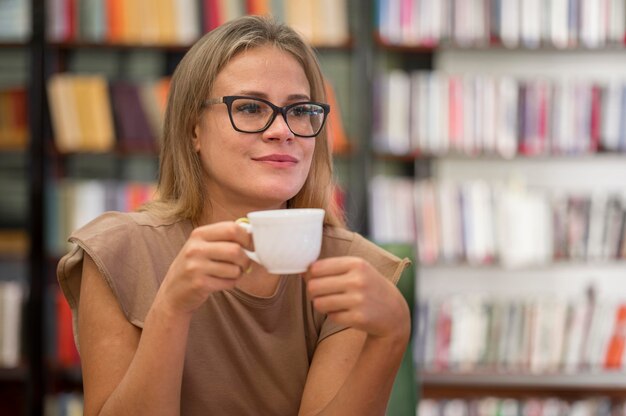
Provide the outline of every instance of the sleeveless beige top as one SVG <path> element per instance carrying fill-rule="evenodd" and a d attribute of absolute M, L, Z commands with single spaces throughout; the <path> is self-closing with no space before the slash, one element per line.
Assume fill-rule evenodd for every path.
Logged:
<path fill-rule="evenodd" d="M 299 276 L 282 276 L 274 294 L 269 297 L 256 297 L 237 289 L 213 293 L 193 317 L 189 334 L 182 384 L 181 415 L 293 415 L 297 414 L 308 370 L 317 345 L 321 340 L 344 329 L 313 309 L 303 281 Z M 193 228 L 189 220 L 165 221 L 145 212 L 126 214 L 111 212 L 101 216 L 74 233 L 69 240 L 75 244 L 74 249 L 62 258 L 58 266 L 57 275 L 62 290 L 71 307 L 76 324 L 84 252 L 92 258 L 114 293 L 124 314 L 133 325 L 142 328 L 144 320 L 170 264 L 185 242 Z M 407 263 L 407 259 L 401 260 L 356 234 L 343 229 L 326 227 L 323 239 L 321 258 L 347 255 L 364 257 L 385 276 L 396 284 Z"/>

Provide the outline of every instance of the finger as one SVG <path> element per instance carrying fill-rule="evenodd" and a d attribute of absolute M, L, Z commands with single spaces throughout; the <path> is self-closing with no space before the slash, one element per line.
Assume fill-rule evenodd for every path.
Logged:
<path fill-rule="evenodd" d="M 348 278 L 347 275 L 340 275 L 338 276 L 331 276 L 320 278 L 314 278 L 307 281 L 307 290 L 311 297 L 325 296 L 331 294 L 336 294 L 345 292 L 348 288 L 347 282 Z"/>
<path fill-rule="evenodd" d="M 314 278 L 335 275 L 345 274 L 352 270 L 365 269 L 368 263 L 363 259 L 357 257 L 345 256 L 335 257 L 322 259 L 315 262 L 308 268 L 308 278 Z"/>
<path fill-rule="evenodd" d="M 214 261 L 209 261 L 206 267 L 205 272 L 206 275 L 223 279 L 238 279 L 243 275 L 244 269 L 240 266 L 236 264 L 226 262 Z"/>
<path fill-rule="evenodd" d="M 234 242 L 223 242 L 209 242 L 202 245 L 202 249 L 206 252 L 206 257 L 212 260 L 233 263 L 245 270 L 249 267 L 251 261 L 239 244 Z"/>
<path fill-rule="evenodd" d="M 243 247 L 251 247 L 252 243 L 252 237 L 245 229 L 234 222 L 229 221 L 201 226 L 196 228 L 192 232 L 192 236 L 201 238 L 206 241 L 229 241 L 236 242 Z"/>
<path fill-rule="evenodd" d="M 313 299 L 313 307 L 319 312 L 327 314 L 351 310 L 357 307 L 363 303 L 363 295 L 356 293 L 343 293 L 337 294 L 317 297 Z"/>

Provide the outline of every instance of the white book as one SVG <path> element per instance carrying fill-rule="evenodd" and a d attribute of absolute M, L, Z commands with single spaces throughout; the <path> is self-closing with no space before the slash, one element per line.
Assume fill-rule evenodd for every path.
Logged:
<path fill-rule="evenodd" d="M 550 298 L 543 298 L 537 303 L 536 316 L 535 336 L 533 338 L 533 354 L 535 358 L 531 364 L 531 370 L 539 373 L 546 372 L 556 372 L 559 368 L 565 339 L 564 338 L 565 327 L 567 316 L 567 307 L 566 303 L 558 299 Z"/>
<path fill-rule="evenodd" d="M 417 409 L 416 416 L 440 416 L 439 406 L 438 402 L 433 399 L 420 399 L 417 405 Z"/>
<path fill-rule="evenodd" d="M 0 306 L 2 309 L 2 321 L 0 324 L 0 329 L 2 332 L 2 344 L 0 348 L 1 357 L 0 362 L 0 367 L 11 368 L 17 367 L 20 363 L 20 355 L 21 347 L 20 336 L 22 324 L 22 310 L 24 295 L 24 288 L 21 283 L 14 281 L 8 281 L 0 283 L 1 288 L 0 293 L 1 297 Z"/>
<path fill-rule="evenodd" d="M 607 299 L 601 299 L 595 306 L 593 318 L 589 329 L 588 340 L 588 347 L 586 351 L 585 361 L 593 371 L 599 371 L 603 369 L 607 346 L 610 339 L 615 321 L 616 311 L 616 303 Z"/>
<path fill-rule="evenodd" d="M 591 197 L 588 234 L 586 260 L 602 260 L 603 237 L 606 219 L 604 215 L 606 211 L 607 197 L 606 193 L 602 192 L 595 192 Z"/>
<path fill-rule="evenodd" d="M 580 38 L 583 45 L 590 48 L 598 48 L 604 44 L 604 35 L 602 32 L 604 28 L 603 16 L 604 17 L 602 4 L 604 4 L 604 0 L 581 0 L 580 4 L 581 10 L 581 17 Z"/>
<path fill-rule="evenodd" d="M 444 82 L 440 73 L 436 72 L 431 72 L 428 77 L 427 86 L 428 84 L 428 104 L 429 112 L 428 131 L 427 135 L 428 139 L 428 152 L 431 154 L 441 155 L 444 151 L 445 147 L 444 143 L 443 124 L 444 110 L 443 99 L 445 95 L 441 87 Z"/>
<path fill-rule="evenodd" d="M 394 242 L 414 244 L 416 239 L 416 232 L 415 215 L 413 191 L 414 187 L 414 181 L 409 178 L 396 178 L 393 183 L 393 197 L 389 202 L 392 206 L 394 211 L 393 216 L 394 220 Z"/>
<path fill-rule="evenodd" d="M 445 17 L 444 13 L 449 13 L 447 5 L 448 0 L 441 0 L 432 2 L 430 2 L 429 15 L 428 17 L 430 21 L 429 30 L 430 28 L 429 43 L 433 46 L 437 46 L 444 35 L 445 28 L 444 25 Z"/>
<path fill-rule="evenodd" d="M 520 41 L 521 8 L 520 3 L 523 0 L 501 0 L 500 32 L 503 45 L 509 48 L 516 48 Z"/>
<path fill-rule="evenodd" d="M 519 89 L 517 81 L 510 77 L 500 77 L 497 81 L 497 119 L 496 123 L 497 139 L 497 150 L 500 155 L 505 158 L 513 158 L 517 153 L 518 146 L 517 141 L 518 119 L 518 95 Z"/>
<path fill-rule="evenodd" d="M 500 416 L 519 416 L 520 406 L 518 400 L 510 398 L 505 398 L 501 400 L 500 409 Z"/>
<path fill-rule="evenodd" d="M 430 118 L 429 117 L 430 107 L 428 89 L 428 73 L 424 71 L 415 71 L 410 74 L 411 92 L 411 97 L 410 136 L 411 148 L 426 153 L 429 151 L 429 141 L 428 134 Z"/>
<path fill-rule="evenodd" d="M 470 264 L 478 265 L 488 263 L 494 256 L 494 230 L 492 210 L 491 191 L 488 185 L 483 181 L 473 181 L 468 183 L 468 191 L 471 220 L 470 219 L 468 226 L 472 228 L 469 234 L 472 240 L 467 246 L 467 259 Z"/>
<path fill-rule="evenodd" d="M 622 44 L 623 42 L 626 29 L 626 9 L 625 0 L 608 0 L 609 3 L 607 36 L 607 42 L 613 44 Z"/>
<path fill-rule="evenodd" d="M 442 301 L 438 299 L 432 299 L 428 299 L 429 307 L 427 336 L 425 345 L 424 360 L 424 369 L 431 370 L 435 368 L 435 357 L 437 350 L 437 339 L 436 341 L 437 325 Z"/>
<path fill-rule="evenodd" d="M 176 41 L 184 45 L 191 44 L 200 37 L 200 21 L 198 18 L 199 10 L 199 3 L 195 0 L 178 0 L 174 2 L 176 36 L 175 37 Z"/>
<path fill-rule="evenodd" d="M 407 72 L 400 70 L 392 70 L 387 74 L 388 90 L 387 104 L 386 108 L 387 112 L 386 118 L 387 122 L 386 129 L 386 134 L 390 153 L 397 154 L 407 154 L 410 150 L 410 141 L 409 137 L 410 121 L 410 78 Z"/>
<path fill-rule="evenodd" d="M 388 178 L 381 175 L 377 175 L 370 180 L 369 187 L 369 195 L 370 201 L 369 226 L 371 237 L 374 241 L 379 243 L 391 241 L 392 215 L 389 209 L 390 193 L 389 191 L 390 187 Z"/>
<path fill-rule="evenodd" d="M 462 98 L 463 102 L 463 125 L 462 146 L 463 150 L 466 155 L 474 155 L 477 149 L 475 143 L 476 139 L 475 130 L 476 109 L 475 100 L 476 91 L 474 77 L 470 75 L 465 75 L 462 82 L 463 88 L 463 94 Z"/>
<path fill-rule="evenodd" d="M 542 263 L 549 257 L 548 246 L 551 246 L 551 240 L 546 241 L 550 209 L 546 199 L 542 196 L 528 191 L 518 186 L 514 186 L 500 190 L 496 200 L 496 222 L 498 252 L 503 266 L 514 268 Z"/>
<path fill-rule="evenodd" d="M 450 129 L 449 111 L 450 107 L 449 81 L 449 77 L 439 71 L 437 78 L 436 86 L 438 98 L 438 116 L 436 120 L 437 126 L 437 144 L 436 153 L 440 155 L 448 153 L 450 149 L 450 143 L 449 139 L 450 135 L 449 129 Z"/>
<path fill-rule="evenodd" d="M 482 104 L 481 108 L 482 130 L 482 149 L 485 154 L 496 154 L 497 132 L 497 109 L 496 80 L 491 76 L 486 76 L 482 78 Z"/>
<path fill-rule="evenodd" d="M 556 80 L 554 86 L 554 103 L 552 117 L 552 130 L 551 151 L 555 154 L 564 154 L 568 152 L 570 146 L 568 142 L 571 138 L 573 134 L 573 129 L 571 119 L 571 100 L 570 93 L 571 89 L 565 80 Z"/>
<path fill-rule="evenodd" d="M 457 186 L 448 181 L 443 181 L 438 183 L 437 193 L 440 221 L 440 231 L 441 243 L 440 245 L 441 261 L 447 263 L 452 263 L 457 261 L 461 258 L 462 252 L 462 232 L 460 218 L 460 211 L 458 191 Z"/>
<path fill-rule="evenodd" d="M 381 30 L 381 35 L 383 39 L 392 44 L 401 44 L 403 41 L 403 37 L 401 21 L 401 0 L 384 0 L 387 5 L 385 16 L 386 18 L 384 24 L 384 31 Z"/>
<path fill-rule="evenodd" d="M 468 405 L 466 401 L 462 399 L 452 399 L 444 401 L 441 416 L 467 416 L 469 413 Z"/>
<path fill-rule="evenodd" d="M 529 48 L 536 48 L 540 46 L 541 38 L 541 22 L 542 16 L 541 14 L 542 10 L 541 5 L 542 0 L 523 0 L 521 3 L 521 26 L 520 35 L 523 46 Z"/>
<path fill-rule="evenodd" d="M 478 75 L 473 77 L 474 91 L 474 154 L 484 154 L 484 124 L 483 126 L 484 119 L 483 115 L 484 107 L 484 76 Z"/>
<path fill-rule="evenodd" d="M 568 47 L 569 40 L 568 25 L 569 0 L 549 0 L 550 8 L 549 24 L 550 32 L 550 39 L 552 44 L 556 47 L 561 49 Z"/>
<path fill-rule="evenodd" d="M 327 45 L 342 45 L 347 43 L 349 39 L 348 18 L 348 6 L 346 0 L 319 0 L 314 2 L 316 24 L 314 24 L 315 29 L 315 35 L 320 44 Z"/>
<path fill-rule="evenodd" d="M 72 211 L 74 214 L 71 227 L 72 231 L 82 227 L 100 215 L 105 212 L 106 200 L 106 195 L 104 182 L 97 180 L 81 180 L 76 182 L 75 186 L 73 206 L 74 206 Z"/>

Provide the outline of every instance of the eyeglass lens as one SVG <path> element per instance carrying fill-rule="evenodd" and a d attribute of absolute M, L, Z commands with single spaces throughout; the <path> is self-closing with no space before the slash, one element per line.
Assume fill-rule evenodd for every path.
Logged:
<path fill-rule="evenodd" d="M 231 113 L 233 122 L 236 128 L 242 131 L 249 132 L 256 132 L 266 129 L 272 120 L 274 111 L 267 103 L 253 99 L 244 98 L 240 98 L 233 101 L 231 107 Z M 304 136 L 313 136 L 318 134 L 324 120 L 324 110 L 321 106 L 311 103 L 303 103 L 290 108 L 286 114 L 286 123 L 295 135 Z"/>

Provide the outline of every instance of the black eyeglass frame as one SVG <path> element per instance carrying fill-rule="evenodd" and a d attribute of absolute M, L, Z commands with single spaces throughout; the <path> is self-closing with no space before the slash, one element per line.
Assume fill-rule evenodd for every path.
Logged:
<path fill-rule="evenodd" d="M 219 104 L 224 104 L 227 106 L 229 118 L 232 126 L 236 131 L 244 133 L 258 133 L 263 132 L 269 128 L 278 114 L 282 115 L 285 122 L 289 129 L 295 136 L 307 138 L 311 138 L 319 135 L 324 126 L 330 111 L 330 104 L 322 103 L 311 101 L 303 101 L 294 103 L 281 107 L 275 105 L 269 101 L 261 98 L 248 96 L 223 96 L 223 97 L 208 99 L 202 102 L 202 107 L 206 107 L 210 105 Z M 248 131 L 240 129 L 235 125 L 232 114 L 232 103 L 238 99 L 249 99 L 259 101 L 268 105 L 274 112 L 264 127 L 254 131 Z M 304 135 L 296 134 L 292 129 L 287 120 L 287 113 L 290 109 L 303 104 L 313 104 L 321 107 L 324 111 L 323 118 L 319 128 L 315 134 L 309 135 Z"/>

